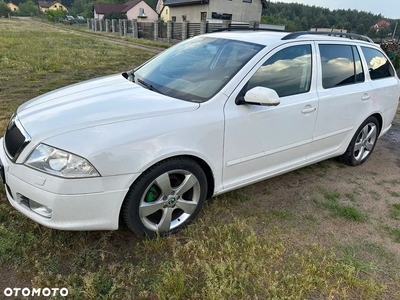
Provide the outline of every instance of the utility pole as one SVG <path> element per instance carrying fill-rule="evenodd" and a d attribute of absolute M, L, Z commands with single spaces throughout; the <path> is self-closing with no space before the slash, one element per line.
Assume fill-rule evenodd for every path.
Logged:
<path fill-rule="evenodd" d="M 395 27 L 395 28 L 392 35 L 392 39 L 394 40 L 395 34 L 397 29 L 398 23 L 397 21 Z"/>

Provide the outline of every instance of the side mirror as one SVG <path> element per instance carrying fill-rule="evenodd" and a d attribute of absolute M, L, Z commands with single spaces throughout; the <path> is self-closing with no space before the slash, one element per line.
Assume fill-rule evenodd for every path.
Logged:
<path fill-rule="evenodd" d="M 253 88 L 246 92 L 244 96 L 244 102 L 243 100 L 238 103 L 239 104 L 251 104 L 267 106 L 276 106 L 280 104 L 280 99 L 278 95 L 275 90 L 269 88 L 257 86 Z"/>

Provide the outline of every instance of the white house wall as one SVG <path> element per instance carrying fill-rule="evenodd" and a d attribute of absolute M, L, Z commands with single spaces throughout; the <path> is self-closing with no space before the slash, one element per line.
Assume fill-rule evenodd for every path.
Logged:
<path fill-rule="evenodd" d="M 180 6 L 174 7 L 169 7 L 169 14 L 168 19 L 163 19 L 166 21 L 171 20 L 175 15 L 177 23 L 182 21 L 182 15 L 186 15 L 186 20 L 196 23 L 201 21 L 201 12 L 207 12 L 207 18 L 211 18 L 212 12 L 232 14 L 232 20 L 237 21 L 243 21 L 247 22 L 252 21 L 260 21 L 262 12 L 262 4 L 260 0 L 253 0 L 252 3 L 247 3 L 240 0 L 210 0 L 209 4 L 195 5 Z M 161 17 L 165 17 L 162 14 Z"/>
<path fill-rule="evenodd" d="M 185 6 L 169 7 L 170 11 L 169 16 L 171 21 L 173 16 L 177 17 L 176 18 L 176 22 L 182 22 L 182 16 L 184 15 L 186 16 L 186 20 L 191 22 L 194 23 L 199 23 L 201 19 L 201 12 L 207 12 L 207 18 L 209 15 L 209 5 L 205 4 L 201 4 L 203 5 L 191 5 Z"/>
<path fill-rule="evenodd" d="M 252 21 L 260 21 L 262 12 L 262 4 L 260 0 L 252 0 L 252 3 L 247 3 L 240 0 L 210 0 L 209 7 L 209 13 L 207 14 L 207 18 L 211 18 L 211 12 L 221 13 L 225 13 L 232 14 L 232 20 L 237 21 L 243 21 L 247 22 Z"/>
<path fill-rule="evenodd" d="M 127 13 L 127 17 L 129 20 L 134 19 L 138 19 L 138 21 L 153 22 L 157 20 L 158 20 L 158 15 L 146 2 L 142 1 L 130 9 Z M 148 17 L 146 18 L 140 18 L 138 17 L 140 8 L 144 8 L 144 14 Z"/>

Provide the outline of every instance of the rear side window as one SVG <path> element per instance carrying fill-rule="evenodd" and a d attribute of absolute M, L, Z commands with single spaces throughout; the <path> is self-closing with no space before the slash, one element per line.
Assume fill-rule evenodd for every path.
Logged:
<path fill-rule="evenodd" d="M 325 89 L 363 82 L 364 82 L 365 78 L 359 53 L 355 46 L 347 45 L 333 45 L 319 45 L 321 59 L 322 73 L 322 84 Z"/>
<path fill-rule="evenodd" d="M 270 88 L 275 90 L 280 97 L 299 94 L 308 92 L 310 90 L 312 62 L 311 57 L 311 45 L 298 45 L 294 46 L 288 47 L 274 54 L 261 66 L 249 81 L 246 90 L 249 90 L 254 87 L 259 86 Z"/>
<path fill-rule="evenodd" d="M 379 50 L 367 47 L 362 47 L 362 51 L 365 57 L 368 67 L 371 79 L 374 80 L 394 76 L 394 71 L 388 60 Z"/>

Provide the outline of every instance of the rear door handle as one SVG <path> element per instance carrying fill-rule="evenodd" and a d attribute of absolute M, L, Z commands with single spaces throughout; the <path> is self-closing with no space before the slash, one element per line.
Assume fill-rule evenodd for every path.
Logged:
<path fill-rule="evenodd" d="M 305 106 L 307 107 L 303 109 L 302 112 L 304 114 L 308 114 L 314 112 L 316 109 L 316 107 L 312 107 L 308 106 L 309 107 Z"/>
<path fill-rule="evenodd" d="M 361 98 L 362 101 L 365 101 L 370 99 L 371 97 L 369 94 L 365 93 Z"/>

